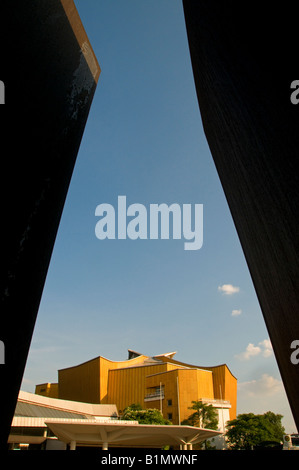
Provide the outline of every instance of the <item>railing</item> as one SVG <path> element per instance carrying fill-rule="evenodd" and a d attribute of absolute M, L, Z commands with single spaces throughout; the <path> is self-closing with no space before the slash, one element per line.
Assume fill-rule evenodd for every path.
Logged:
<path fill-rule="evenodd" d="M 159 391 L 159 390 L 154 392 L 146 394 L 144 399 L 147 400 L 152 400 L 164 398 L 164 391 Z"/>
<path fill-rule="evenodd" d="M 230 401 L 229 400 L 217 399 L 203 398 L 199 398 L 198 401 L 200 401 L 204 403 L 219 404 L 226 404 L 230 405 Z"/>

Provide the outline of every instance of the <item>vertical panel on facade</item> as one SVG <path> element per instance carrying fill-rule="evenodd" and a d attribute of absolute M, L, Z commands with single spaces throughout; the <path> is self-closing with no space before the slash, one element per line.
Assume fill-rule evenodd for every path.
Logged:
<path fill-rule="evenodd" d="M 99 403 L 99 362 L 99 358 L 95 358 L 95 359 L 74 367 L 63 369 L 58 371 L 59 383 L 59 398 L 90 403 Z"/>

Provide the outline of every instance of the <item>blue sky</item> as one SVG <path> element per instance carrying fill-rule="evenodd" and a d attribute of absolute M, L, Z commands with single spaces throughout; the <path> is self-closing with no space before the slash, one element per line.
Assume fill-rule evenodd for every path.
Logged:
<path fill-rule="evenodd" d="M 238 380 L 238 413 L 248 412 L 261 413 L 269 410 L 284 415 L 283 423 L 289 432 L 295 432 L 295 428 L 260 308 L 220 182 L 203 131 L 194 85 L 181 0 L 115 0 L 111 1 L 75 0 L 76 6 L 102 70 L 82 141 L 62 217 L 45 286 L 22 385 L 23 390 L 34 392 L 35 384 L 57 380 L 57 370 L 81 363 L 99 355 L 115 360 L 125 360 L 129 348 L 148 355 L 177 351 L 177 360 L 204 366 L 226 363 Z M 204 240 L 202 248 L 196 251 L 184 251 L 184 240 L 98 240 L 95 235 L 95 208 L 102 203 L 108 203 L 117 208 L 117 197 L 125 194 L 128 204 L 139 203 L 148 208 L 150 204 L 204 204 Z M 222 285 L 232 286 L 236 288 L 219 289 Z"/>

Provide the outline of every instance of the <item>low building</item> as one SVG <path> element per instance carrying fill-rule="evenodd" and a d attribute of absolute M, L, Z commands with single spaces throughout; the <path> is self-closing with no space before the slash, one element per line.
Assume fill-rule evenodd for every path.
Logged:
<path fill-rule="evenodd" d="M 108 404 L 94 404 L 50 398 L 20 391 L 8 441 L 10 450 L 75 450 L 79 448 L 97 448 L 105 450 L 109 448 L 161 448 L 167 446 L 183 449 L 192 449 L 193 445 L 212 437 L 217 436 L 219 432 L 190 426 L 148 425 L 141 425 L 134 421 L 119 420 L 117 406 Z"/>

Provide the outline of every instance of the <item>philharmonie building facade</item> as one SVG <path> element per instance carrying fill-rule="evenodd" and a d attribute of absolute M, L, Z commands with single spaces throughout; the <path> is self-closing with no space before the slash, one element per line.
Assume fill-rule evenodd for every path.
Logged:
<path fill-rule="evenodd" d="M 151 357 L 128 350 L 128 360 L 122 361 L 112 361 L 100 356 L 81 364 L 58 371 L 58 384 L 41 384 L 36 386 L 36 394 L 63 399 L 90 403 L 107 404 L 115 404 L 120 415 L 127 406 L 134 404 L 139 404 L 144 408 L 158 408 L 162 413 L 163 417 L 178 425 L 190 416 L 192 401 L 199 400 L 213 405 L 220 410 L 219 421 L 225 416 L 227 420 L 236 418 L 237 381 L 225 364 L 212 367 L 201 367 L 180 362 L 174 359 L 175 353 L 167 353 Z"/>
<path fill-rule="evenodd" d="M 209 367 L 197 366 L 174 360 L 175 352 L 152 356 L 148 356 L 128 349 L 128 359 L 123 361 L 115 361 L 99 356 L 81 364 L 66 368 L 58 371 L 58 383 L 45 383 L 36 385 L 35 393 L 20 392 L 9 438 L 10 449 L 29 448 L 36 448 L 44 450 L 59 448 L 74 450 L 80 447 L 98 447 L 104 449 L 115 447 L 134 447 L 161 448 L 166 445 L 179 449 L 190 449 L 208 439 L 212 438 L 214 446 L 219 449 L 225 449 L 224 431 L 226 422 L 236 417 L 237 394 L 237 380 L 230 371 L 226 364 Z M 190 426 L 183 423 L 194 411 L 190 409 L 193 401 L 201 401 L 214 407 L 218 413 L 218 427 L 217 431 Z M 171 425 L 147 425 L 121 420 L 124 409 L 133 404 L 140 405 L 144 409 L 159 409 L 165 419 L 170 421 Z"/>

